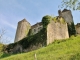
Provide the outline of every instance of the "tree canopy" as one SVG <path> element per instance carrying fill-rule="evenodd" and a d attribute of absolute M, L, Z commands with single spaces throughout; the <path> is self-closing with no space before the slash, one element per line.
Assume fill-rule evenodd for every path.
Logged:
<path fill-rule="evenodd" d="M 68 8 L 74 10 L 80 10 L 80 0 L 62 0 L 61 5 L 58 7 L 64 8 Z"/>

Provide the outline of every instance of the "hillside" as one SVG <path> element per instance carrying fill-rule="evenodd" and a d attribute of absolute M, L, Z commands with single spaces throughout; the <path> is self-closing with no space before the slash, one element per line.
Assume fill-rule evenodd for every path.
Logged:
<path fill-rule="evenodd" d="M 4 45 L 0 43 L 0 53 L 1 51 L 3 46 Z"/>
<path fill-rule="evenodd" d="M 72 36 L 71 38 L 65 40 L 59 41 L 55 41 L 55 42 L 51 44 L 46 47 L 41 48 L 37 50 L 31 52 L 18 54 L 12 55 L 8 57 L 0 59 L 0 60 L 80 60 L 80 36 L 75 36 L 77 37 Z M 34 56 L 36 55 L 36 59 L 35 58 Z"/>

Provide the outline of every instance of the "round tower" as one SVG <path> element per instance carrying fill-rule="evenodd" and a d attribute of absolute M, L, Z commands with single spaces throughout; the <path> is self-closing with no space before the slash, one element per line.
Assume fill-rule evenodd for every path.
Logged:
<path fill-rule="evenodd" d="M 19 20 L 18 24 L 15 37 L 15 41 L 14 42 L 20 41 L 22 39 L 27 36 L 29 31 L 31 27 L 30 23 L 26 21 L 28 20 L 24 19 L 20 21 Z"/>

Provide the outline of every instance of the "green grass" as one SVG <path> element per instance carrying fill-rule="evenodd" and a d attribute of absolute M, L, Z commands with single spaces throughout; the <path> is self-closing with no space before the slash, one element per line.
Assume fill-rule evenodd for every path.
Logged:
<path fill-rule="evenodd" d="M 1 60 L 34 60 L 38 59 L 36 60 L 80 60 L 80 36 L 75 37 L 73 36 L 70 38 L 65 40 L 59 41 L 55 41 L 55 42 L 51 44 L 46 47 L 41 48 L 37 50 L 31 52 L 18 54 L 12 55 L 11 56 L 0 59 Z M 34 56 L 36 53 L 36 59 L 34 58 Z"/>
<path fill-rule="evenodd" d="M 3 44 L 0 43 L 0 57 L 2 54 L 2 50 Z"/>
<path fill-rule="evenodd" d="M 1 52 L 3 48 L 2 49 L 3 45 L 3 44 L 0 43 L 0 52 Z"/>

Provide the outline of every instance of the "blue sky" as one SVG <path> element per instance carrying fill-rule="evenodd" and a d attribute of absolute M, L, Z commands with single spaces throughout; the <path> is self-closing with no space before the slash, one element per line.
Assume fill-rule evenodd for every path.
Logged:
<path fill-rule="evenodd" d="M 0 29 L 5 29 L 6 31 L 6 33 L 4 37 L 7 37 L 9 41 L 9 42 L 7 40 L 7 43 L 10 43 L 14 42 L 15 35 L 16 33 L 17 23 L 21 20 L 25 18 L 27 19 L 27 21 L 31 23 L 32 26 L 34 24 L 41 21 L 43 16 L 48 15 L 57 16 L 58 14 L 58 12 L 57 11 L 61 8 L 58 8 L 58 5 L 60 5 L 62 0 L 0 0 Z M 80 12 L 78 11 L 72 11 L 73 17 L 75 24 L 80 22 L 79 17 Z"/>

